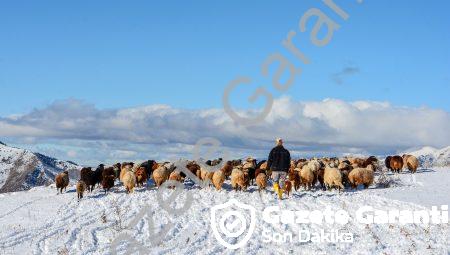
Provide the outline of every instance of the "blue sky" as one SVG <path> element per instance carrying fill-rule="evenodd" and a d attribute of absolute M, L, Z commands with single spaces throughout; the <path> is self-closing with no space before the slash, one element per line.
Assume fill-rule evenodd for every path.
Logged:
<path fill-rule="evenodd" d="M 450 80 L 450 18 L 448 1 L 364 1 L 361 5 L 354 1 L 336 1 L 351 17 L 345 22 L 320 1 L 189 1 L 135 1 L 131 4 L 124 1 L 3 1 L 0 10 L 0 85 L 4 96 L 0 103 L 0 116 L 27 112 L 36 107 L 43 107 L 58 99 L 73 98 L 85 100 L 102 108 L 119 108 L 161 103 L 184 108 L 202 108 L 221 107 L 221 95 L 226 84 L 239 74 L 254 78 L 255 85 L 240 91 L 245 96 L 253 90 L 257 82 L 270 88 L 270 83 L 259 74 L 261 62 L 271 53 L 281 52 L 304 71 L 287 94 L 300 101 L 319 100 L 330 97 L 349 101 L 360 100 L 388 101 L 396 105 L 415 106 L 427 106 L 449 110 Z M 328 45 L 320 48 L 311 44 L 308 31 L 299 34 L 296 43 L 313 62 L 309 65 L 301 64 L 280 45 L 289 30 L 298 30 L 298 21 L 305 11 L 313 7 L 319 8 L 341 25 Z M 345 77 L 342 84 L 336 84 L 331 77 L 347 67 L 355 68 L 359 71 Z M 235 104 L 239 107 L 246 98 L 236 97 Z"/>
<path fill-rule="evenodd" d="M 216 137 L 235 151 L 247 149 L 264 153 L 272 146 L 275 135 L 289 138 L 292 146 L 297 152 L 325 153 L 385 153 L 407 148 L 428 145 L 439 147 L 449 145 L 450 106 L 448 98 L 450 94 L 450 18 L 448 1 L 362 1 L 334 1 L 351 16 L 346 22 L 321 1 L 314 0 L 295 1 L 281 1 L 52 1 L 3 1 L 0 5 L 0 85 L 2 97 L 0 101 L 0 139 L 9 143 L 47 153 L 56 157 L 85 162 L 100 162 L 106 159 L 136 159 L 152 153 L 185 153 L 198 138 L 207 135 Z M 237 76 L 249 76 L 253 83 L 233 91 L 232 106 L 245 109 L 262 106 L 263 100 L 254 105 L 247 103 L 247 97 L 260 85 L 269 89 L 278 100 L 266 125 L 252 130 L 238 128 L 224 118 L 221 99 L 225 86 Z M 272 88 L 270 79 L 260 75 L 262 62 L 273 53 L 285 55 L 301 72 L 290 89 L 281 93 Z M 323 47 L 312 45 L 309 36 L 316 19 L 309 20 L 306 33 L 299 32 L 299 20 L 309 8 L 318 8 L 342 27 L 334 33 L 329 44 Z M 291 29 L 298 33 L 293 42 L 313 62 L 305 66 L 280 44 Z M 144 144 L 147 149 L 135 149 Z M 319 38 L 327 31 L 321 29 Z"/>

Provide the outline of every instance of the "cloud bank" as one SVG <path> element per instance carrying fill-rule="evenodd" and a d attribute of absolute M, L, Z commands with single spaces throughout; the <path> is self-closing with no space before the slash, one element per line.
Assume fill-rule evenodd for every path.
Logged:
<path fill-rule="evenodd" d="M 193 145 L 201 138 L 212 137 L 220 140 L 224 148 L 232 152 L 232 156 L 241 157 L 249 155 L 264 157 L 273 144 L 274 137 L 284 137 L 287 147 L 293 151 L 294 156 L 311 155 L 339 155 L 343 153 L 370 154 L 378 154 L 427 145 L 441 147 L 450 145 L 450 114 L 442 110 L 426 108 L 413 108 L 393 106 L 389 103 L 367 101 L 347 102 L 335 99 L 311 102 L 297 102 L 285 96 L 276 100 L 270 114 L 262 124 L 246 127 L 237 125 L 220 109 L 194 110 L 179 109 L 164 105 L 153 105 L 122 109 L 97 109 L 95 105 L 74 99 L 55 102 L 47 107 L 34 110 L 26 114 L 0 118 L 0 136 L 8 142 L 45 152 L 62 159 L 69 159 L 85 164 L 94 164 L 98 162 L 113 162 L 123 160 L 134 160 L 150 158 L 165 159 L 172 157 L 187 157 L 192 156 Z"/>

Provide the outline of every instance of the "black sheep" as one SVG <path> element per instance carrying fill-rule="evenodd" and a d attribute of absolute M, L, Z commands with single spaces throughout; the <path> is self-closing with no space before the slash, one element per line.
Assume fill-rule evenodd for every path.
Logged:
<path fill-rule="evenodd" d="M 103 188 L 106 194 L 113 186 L 114 188 L 115 174 L 114 169 L 113 167 L 109 167 L 102 170 L 102 179 L 101 183 Z"/>
<path fill-rule="evenodd" d="M 148 160 L 140 164 L 140 167 L 144 167 L 145 169 L 146 174 L 149 179 L 152 176 L 153 172 L 156 167 L 157 163 L 155 160 Z"/>
<path fill-rule="evenodd" d="M 95 172 L 91 170 L 93 169 L 90 167 L 85 167 L 84 169 L 83 167 L 80 173 L 80 178 L 86 185 L 89 192 L 92 192 L 95 186 L 96 182 L 95 177 Z"/>
<path fill-rule="evenodd" d="M 114 176 L 115 174 L 115 179 L 118 179 L 119 178 L 122 167 L 121 163 L 117 163 L 113 166 Z"/>
<path fill-rule="evenodd" d="M 95 179 L 95 184 L 98 184 L 100 186 L 102 183 L 103 175 L 104 165 L 102 164 L 100 164 L 97 168 L 94 173 Z"/>

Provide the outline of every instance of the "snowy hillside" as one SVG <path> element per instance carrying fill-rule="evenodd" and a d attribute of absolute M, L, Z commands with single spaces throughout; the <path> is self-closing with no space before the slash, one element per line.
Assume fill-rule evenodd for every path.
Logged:
<path fill-rule="evenodd" d="M 0 195 L 2 210 L 0 214 L 0 250 L 6 254 L 111 254 L 111 243 L 119 234 L 128 233 L 147 248 L 151 254 L 396 254 L 447 254 L 450 250 L 449 224 L 437 225 L 408 225 L 392 224 L 370 225 L 361 224 L 352 220 L 346 225 L 342 226 L 309 224 L 272 225 L 261 221 L 263 209 L 268 206 L 278 205 L 288 210 L 324 210 L 328 205 L 335 210 L 341 209 L 348 211 L 352 216 L 359 207 L 368 205 L 380 210 L 415 210 L 430 209 L 432 205 L 450 204 L 448 181 L 450 177 L 450 168 L 434 170 L 419 170 L 415 176 L 406 173 L 390 177 L 395 179 L 396 186 L 384 189 L 372 187 L 367 190 L 347 191 L 342 193 L 318 190 L 308 191 L 296 191 L 291 197 L 280 202 L 271 190 L 258 194 L 255 185 L 246 192 L 232 192 L 227 182 L 224 190 L 218 192 L 211 188 L 201 189 L 190 182 L 185 183 L 186 187 L 175 203 L 178 208 L 184 204 L 186 194 L 193 195 L 194 201 L 189 210 L 180 216 L 170 215 L 158 205 L 156 188 L 151 185 L 147 188 L 138 188 L 134 194 L 127 195 L 121 185 L 117 185 L 112 192 L 106 195 L 99 189 L 88 195 L 78 203 L 73 185 L 65 194 L 57 195 L 54 187 L 37 187 L 30 190 Z M 229 250 L 217 242 L 210 225 L 210 215 L 211 207 L 226 202 L 232 198 L 256 208 L 258 221 L 255 231 L 247 245 L 238 250 Z M 261 233 L 263 229 L 270 229 L 271 233 L 295 232 L 305 228 L 314 231 L 336 228 L 353 233 L 355 238 L 353 243 L 328 244 L 311 242 L 301 243 L 265 243 Z M 145 217 L 133 228 L 126 231 L 126 227 L 147 204 L 151 208 L 150 215 L 154 221 L 155 229 L 149 229 L 150 219 Z M 168 231 L 167 235 L 160 235 L 164 240 L 159 244 L 151 243 L 150 230 L 159 233 L 168 222 L 175 224 Z M 119 254 L 125 254 L 125 245 L 119 247 Z"/>
<path fill-rule="evenodd" d="M 37 153 L 22 149 L 10 147 L 0 142 L 0 193 L 23 190 L 26 190 L 36 186 L 48 185 L 54 182 L 55 175 L 61 171 L 68 170 L 72 180 L 78 180 L 79 172 L 80 167 L 72 163 L 59 160 Z"/>
<path fill-rule="evenodd" d="M 422 149 L 418 150 L 414 150 L 405 152 L 405 153 L 414 155 L 418 158 L 422 167 L 446 167 L 450 166 L 450 146 L 441 149 L 437 149 L 432 147 L 423 147 Z"/>
<path fill-rule="evenodd" d="M 368 190 L 324 191 L 319 189 L 295 191 L 289 198 L 279 201 L 271 188 L 259 194 L 255 185 L 244 192 L 233 191 L 228 180 L 221 191 L 210 188 L 202 189 L 187 179 L 181 194 L 172 205 L 179 208 L 184 205 L 185 199 L 190 194 L 194 199 L 191 207 L 181 215 L 174 216 L 165 211 L 158 202 L 158 191 L 151 180 L 148 187 L 139 188 L 132 194 L 126 194 L 124 187 L 118 181 L 111 192 L 106 194 L 98 188 L 78 202 L 73 181 L 65 193 L 58 195 L 53 183 L 54 175 L 64 169 L 71 169 L 71 181 L 77 180 L 79 167 L 71 163 L 58 160 L 25 150 L 0 145 L 0 183 L 2 191 L 27 190 L 0 194 L 0 254 L 112 254 L 111 245 L 120 234 L 129 234 L 151 254 L 403 254 L 448 254 L 450 250 L 450 227 L 449 223 L 436 225 L 410 224 L 389 224 L 369 225 L 356 222 L 356 211 L 363 206 L 369 206 L 381 210 L 430 210 L 432 206 L 450 205 L 450 167 L 435 167 L 439 165 L 449 165 L 449 147 L 439 150 L 427 147 L 418 151 L 408 152 L 419 157 L 423 166 L 412 176 L 407 170 L 400 174 L 387 174 L 391 184 L 388 189 L 373 185 Z M 211 227 L 211 207 L 227 202 L 232 198 L 256 209 L 256 224 L 255 231 L 246 245 L 238 250 L 227 249 L 218 242 Z M 350 222 L 344 225 L 334 224 L 272 224 L 262 221 L 262 211 L 269 206 L 277 206 L 290 211 L 313 210 L 323 211 L 328 207 L 334 210 L 344 210 L 350 214 Z M 266 230 L 271 234 L 296 233 L 305 230 L 318 233 L 323 230 L 335 230 L 353 233 L 353 243 L 281 242 L 267 242 Z M 147 205 L 150 209 L 149 214 L 132 227 L 127 227 Z M 120 254 L 125 254 L 127 245 L 123 243 L 117 247 Z M 159 234 L 169 222 L 173 224 L 166 234 Z M 152 235 L 163 239 L 160 243 L 153 242 Z M 250 215 L 244 215 L 247 221 L 251 220 Z"/>

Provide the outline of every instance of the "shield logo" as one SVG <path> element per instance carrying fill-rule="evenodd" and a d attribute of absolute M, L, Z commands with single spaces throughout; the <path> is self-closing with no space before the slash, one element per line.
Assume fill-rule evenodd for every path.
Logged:
<path fill-rule="evenodd" d="M 235 250 L 240 248 L 247 244 L 251 237 L 255 229 L 256 225 L 256 209 L 252 206 L 242 203 L 234 199 L 232 199 L 227 202 L 223 204 L 217 205 L 211 208 L 211 225 L 214 235 L 219 243 L 227 248 Z M 239 222 L 241 226 L 239 230 L 235 232 L 230 232 L 225 226 L 225 222 L 228 218 L 234 216 Z M 239 242 L 232 244 L 228 243 L 223 236 L 231 238 L 237 238 L 243 236 L 243 238 Z M 244 210 L 249 212 L 251 221 L 248 227 L 245 218 L 241 211 L 245 211 Z M 227 211 L 221 218 L 218 225 L 217 216 L 219 211 Z M 246 234 L 243 233 L 247 230 Z"/>

